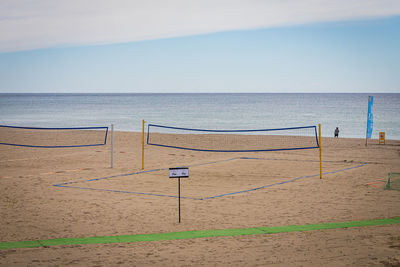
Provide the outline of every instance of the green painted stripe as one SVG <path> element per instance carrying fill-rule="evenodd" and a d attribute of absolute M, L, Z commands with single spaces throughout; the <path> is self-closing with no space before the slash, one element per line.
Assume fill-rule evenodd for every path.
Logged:
<path fill-rule="evenodd" d="M 356 227 L 375 226 L 393 224 L 400 224 L 400 217 L 394 217 L 396 218 L 356 221 L 316 224 L 269 227 L 244 228 L 238 229 L 206 230 L 202 230 L 178 232 L 147 234 L 112 236 L 102 236 L 82 238 L 62 238 L 42 240 L 7 242 L 0 242 L 0 250 L 22 248 L 45 247 L 49 246 L 68 245 L 98 244 L 113 243 L 126 243 L 152 241 L 174 240 L 212 237 L 233 236 L 267 234 L 317 230 L 334 229 Z"/>

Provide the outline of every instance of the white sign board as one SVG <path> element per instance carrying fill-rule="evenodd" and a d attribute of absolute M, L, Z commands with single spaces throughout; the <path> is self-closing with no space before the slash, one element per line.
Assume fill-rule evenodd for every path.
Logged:
<path fill-rule="evenodd" d="M 189 176 L 189 172 L 188 168 L 180 167 L 182 168 L 169 168 L 169 178 L 188 178 Z"/>

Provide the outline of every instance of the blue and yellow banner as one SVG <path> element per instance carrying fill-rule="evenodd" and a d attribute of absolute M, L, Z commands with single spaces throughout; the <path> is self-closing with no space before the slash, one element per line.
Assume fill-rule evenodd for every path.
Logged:
<path fill-rule="evenodd" d="M 366 138 L 369 139 L 371 138 L 373 129 L 373 114 L 372 110 L 373 102 L 373 96 L 369 96 L 368 105 L 368 114 L 367 125 Z"/>

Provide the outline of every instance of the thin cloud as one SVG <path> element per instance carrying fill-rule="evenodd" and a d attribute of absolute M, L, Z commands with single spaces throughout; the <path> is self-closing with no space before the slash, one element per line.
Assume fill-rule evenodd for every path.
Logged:
<path fill-rule="evenodd" d="M 179 0 L 110 0 L 39 0 L 33 1 L 3 0 L 0 4 L 0 52 L 7 52 L 56 47 L 107 44 L 202 34 L 224 31 L 264 28 L 318 22 L 348 20 L 400 15 L 400 1 L 396 0 L 248 0 L 201 0 L 197 1 Z"/>

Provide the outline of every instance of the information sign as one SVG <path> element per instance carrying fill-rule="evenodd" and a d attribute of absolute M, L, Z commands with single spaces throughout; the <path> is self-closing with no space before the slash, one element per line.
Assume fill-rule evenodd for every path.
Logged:
<path fill-rule="evenodd" d="M 379 132 L 379 144 L 385 144 L 385 132 Z"/>
<path fill-rule="evenodd" d="M 189 176 L 189 172 L 187 167 L 181 167 L 179 168 L 169 168 L 169 178 L 188 178 Z"/>
<path fill-rule="evenodd" d="M 180 198 L 181 200 L 180 191 L 180 178 L 188 178 L 189 176 L 189 171 L 187 167 L 180 167 L 176 168 L 169 168 L 169 178 L 178 178 L 178 219 L 179 224 L 181 221 L 181 205 Z"/>

